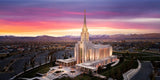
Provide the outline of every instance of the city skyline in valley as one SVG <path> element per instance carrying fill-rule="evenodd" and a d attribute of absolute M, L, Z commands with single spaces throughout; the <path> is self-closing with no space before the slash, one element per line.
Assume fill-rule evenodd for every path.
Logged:
<path fill-rule="evenodd" d="M 91 35 L 104 35 L 123 34 L 136 34 L 155 33 L 159 33 L 160 31 L 160 26 L 159 28 L 160 22 L 160 10 L 159 12 L 160 7 L 159 3 L 160 1 L 155 0 L 149 1 L 151 0 L 142 0 L 140 1 L 136 0 L 132 1 L 126 0 L 121 0 L 117 1 L 111 0 L 77 0 L 79 1 L 70 0 L 64 1 L 66 0 L 36 0 L 32 1 L 24 0 L 19 1 L 17 0 L 11 1 L 13 0 L 1 0 L 0 3 L 0 36 L 3 35 L 25 36 L 38 36 L 42 35 L 55 36 L 67 36 L 65 35 L 79 36 L 81 31 L 81 29 L 83 26 L 83 13 L 84 9 L 86 9 L 87 21 L 87 26 Z"/>

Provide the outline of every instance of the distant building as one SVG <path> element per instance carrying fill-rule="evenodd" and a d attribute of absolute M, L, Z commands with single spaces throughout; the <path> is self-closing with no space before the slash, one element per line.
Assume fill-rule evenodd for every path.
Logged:
<path fill-rule="evenodd" d="M 24 48 L 17 48 L 18 51 L 24 51 Z"/>

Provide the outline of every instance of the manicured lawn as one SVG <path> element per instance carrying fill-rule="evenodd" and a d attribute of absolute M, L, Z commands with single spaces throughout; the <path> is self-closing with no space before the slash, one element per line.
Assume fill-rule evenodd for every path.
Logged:
<path fill-rule="evenodd" d="M 116 79 L 119 80 L 123 80 L 123 75 L 122 77 L 123 73 L 124 73 L 131 69 L 134 69 L 138 67 L 138 64 L 137 59 L 138 59 L 142 61 L 160 61 L 160 57 L 155 55 L 156 54 L 150 53 L 127 53 L 129 54 L 123 53 L 114 53 L 114 55 L 122 55 L 124 58 L 124 60 L 120 60 L 120 61 L 116 66 L 109 68 L 111 69 L 101 70 L 103 71 L 99 74 L 106 76 L 107 78 L 111 77 Z M 96 78 L 92 76 L 86 75 L 80 75 L 74 78 L 68 78 L 70 77 L 58 79 L 59 80 L 97 80 L 95 79 L 99 80 L 99 78 Z"/>
<path fill-rule="evenodd" d="M 152 56 L 148 57 L 138 57 L 139 60 L 146 61 L 160 61 L 160 56 Z"/>
<path fill-rule="evenodd" d="M 87 74 L 82 74 L 74 78 L 66 77 L 64 77 L 60 79 L 55 79 L 58 80 L 101 80 L 101 79 Z"/>
<path fill-rule="evenodd" d="M 115 66 L 110 68 L 111 69 L 103 69 L 102 72 L 98 73 L 105 76 L 108 78 L 112 77 L 113 78 L 117 79 L 118 80 L 123 80 L 123 78 L 122 74 L 131 69 L 139 67 L 138 66 L 137 60 L 131 60 L 133 59 L 127 60 L 129 59 L 126 60 L 125 58 L 125 60 L 121 58 L 119 63 Z M 66 77 L 59 79 L 56 80 L 102 80 L 100 78 L 94 77 L 88 74 L 82 74 L 74 78 Z"/>
<path fill-rule="evenodd" d="M 115 66 L 110 68 L 111 69 L 102 70 L 102 72 L 98 74 L 100 74 L 106 76 L 107 78 L 112 77 L 118 79 L 118 80 L 122 80 L 123 79 L 122 74 L 123 73 L 127 71 L 132 68 L 137 68 L 138 64 L 136 60 L 131 60 L 133 61 L 129 60 L 124 60 L 124 62 L 122 58 L 119 63 Z M 94 77 L 88 74 L 82 74 L 74 78 L 66 77 L 59 79 L 56 80 L 102 80 L 100 78 Z"/>
<path fill-rule="evenodd" d="M 123 73 L 124 73 L 129 70 L 132 69 L 139 67 L 138 66 L 138 64 L 136 60 L 126 60 L 116 66 L 112 68 L 110 70 L 102 71 L 104 72 L 100 73 L 108 78 L 111 77 L 119 80 L 123 80 L 123 75 L 122 77 Z"/>
<path fill-rule="evenodd" d="M 156 61 L 160 60 L 160 57 L 156 56 L 152 55 L 154 54 L 144 53 L 127 53 L 129 54 L 123 53 L 113 53 L 117 55 L 122 55 L 124 58 L 120 60 L 120 61 L 116 66 L 112 67 L 109 69 L 103 69 L 102 72 L 98 73 L 105 76 L 108 78 L 112 77 L 113 78 L 117 79 L 118 80 L 123 80 L 123 78 L 122 74 L 126 72 L 131 69 L 137 68 L 138 66 L 137 59 L 144 61 Z M 51 63 L 49 64 L 47 64 L 39 67 L 27 72 L 19 77 L 25 77 L 29 78 L 37 76 L 36 75 L 36 73 L 46 73 L 49 69 L 49 67 L 54 66 Z M 100 78 L 95 77 L 88 74 L 82 74 L 74 78 L 66 77 L 59 79 L 56 80 L 100 80 Z"/>
<path fill-rule="evenodd" d="M 114 55 L 118 55 L 119 56 L 120 55 L 124 57 L 124 58 L 129 60 L 132 59 L 137 59 L 141 61 L 160 61 L 160 55 L 159 57 L 160 54 L 155 53 L 151 53 L 144 52 L 140 53 L 113 53 Z"/>
<path fill-rule="evenodd" d="M 120 53 L 114 52 L 113 55 L 118 55 L 131 56 L 151 56 L 153 54 L 145 53 L 127 53 L 129 54 L 125 53 Z"/>
<path fill-rule="evenodd" d="M 49 68 L 53 66 L 53 63 L 49 63 L 44 65 L 43 65 L 39 67 L 33 69 L 24 73 L 16 78 L 15 80 L 21 77 L 24 78 L 31 78 L 35 77 L 37 73 L 41 73 L 41 74 L 45 73 L 49 71 Z"/>

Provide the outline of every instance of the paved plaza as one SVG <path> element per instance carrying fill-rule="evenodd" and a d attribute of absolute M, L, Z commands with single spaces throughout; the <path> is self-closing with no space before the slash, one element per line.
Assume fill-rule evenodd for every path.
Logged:
<path fill-rule="evenodd" d="M 62 66 L 64 67 L 58 66 L 54 66 L 56 67 L 51 67 L 49 71 L 41 77 L 36 77 L 29 79 L 26 80 L 32 80 L 36 79 L 43 80 L 51 80 L 64 77 L 72 77 L 72 78 L 77 76 L 81 74 L 81 72 L 76 70 L 74 67 L 66 67 Z"/>

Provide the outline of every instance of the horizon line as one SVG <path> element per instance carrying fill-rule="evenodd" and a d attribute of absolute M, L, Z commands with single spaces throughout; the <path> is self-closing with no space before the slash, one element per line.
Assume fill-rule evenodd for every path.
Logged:
<path fill-rule="evenodd" d="M 25 35 L 27 36 L 15 35 L 0 35 L 1 36 L 7 36 L 20 37 L 36 37 L 43 36 L 56 37 L 64 37 L 68 36 L 79 37 L 81 35 L 76 36 L 78 35 L 70 35 L 58 36 L 44 35 L 39 35 L 33 36 L 29 36 Z M 160 33 L 132 33 L 128 34 L 96 34 L 99 35 L 110 35 L 108 36 L 117 35 L 134 35 L 138 34 L 136 35 L 147 34 L 160 34 Z M 89 34 L 92 36 L 97 36 L 94 34 Z"/>

